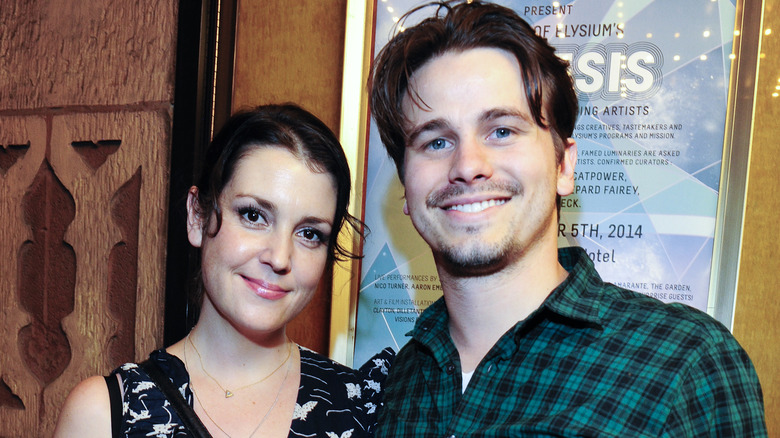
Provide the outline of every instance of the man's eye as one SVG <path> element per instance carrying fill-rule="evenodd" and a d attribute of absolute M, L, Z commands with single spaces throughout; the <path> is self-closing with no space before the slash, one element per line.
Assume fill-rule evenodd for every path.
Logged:
<path fill-rule="evenodd" d="M 434 150 L 438 150 L 446 148 L 448 144 L 447 140 L 440 138 L 438 138 L 428 143 L 427 147 L 430 149 Z"/>
<path fill-rule="evenodd" d="M 503 127 L 497 129 L 493 132 L 493 136 L 498 139 L 501 139 L 509 137 L 512 133 L 511 129 Z"/>

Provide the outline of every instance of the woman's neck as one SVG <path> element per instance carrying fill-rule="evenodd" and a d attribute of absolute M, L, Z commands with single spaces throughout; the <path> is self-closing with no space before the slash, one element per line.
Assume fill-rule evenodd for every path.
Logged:
<path fill-rule="evenodd" d="M 284 328 L 270 333 L 243 333 L 230 324 L 215 311 L 213 307 L 204 305 L 198 322 L 184 340 L 186 344 L 182 346 L 182 353 L 187 352 L 188 368 L 204 369 L 204 374 L 210 374 L 219 380 L 224 380 L 225 384 L 239 385 L 244 382 L 261 377 L 277 368 L 282 361 L 289 357 L 292 344 L 286 336 Z"/>

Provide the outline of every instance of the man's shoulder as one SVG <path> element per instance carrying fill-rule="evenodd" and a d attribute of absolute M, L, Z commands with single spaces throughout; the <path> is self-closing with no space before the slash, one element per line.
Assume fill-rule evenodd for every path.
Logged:
<path fill-rule="evenodd" d="M 726 327 L 714 318 L 703 311 L 679 302 L 663 302 L 653 297 L 609 283 L 604 283 L 601 289 L 601 302 L 603 314 L 604 331 L 616 330 L 625 331 L 650 338 L 667 346 L 675 344 L 684 345 L 686 349 L 700 348 L 705 349 L 724 344 L 740 349 L 733 336 Z"/>
<path fill-rule="evenodd" d="M 566 269 L 574 274 L 560 295 L 559 300 L 576 309 L 578 313 L 591 315 L 607 330 L 632 330 L 669 332 L 671 339 L 676 334 L 717 342 L 733 338 L 728 330 L 722 324 L 706 313 L 688 305 L 676 302 L 664 302 L 652 296 L 635 291 L 622 286 L 603 281 L 593 266 L 584 250 L 578 247 L 559 249 L 559 259 Z"/>
<path fill-rule="evenodd" d="M 427 361 L 424 357 L 428 356 L 432 364 L 435 361 L 431 355 L 421 355 L 421 350 L 425 352 L 425 347 L 414 339 L 410 339 L 398 352 L 393 360 L 390 370 L 390 376 L 394 378 L 410 378 L 411 375 L 415 375 Z"/>
<path fill-rule="evenodd" d="M 404 345 L 398 352 L 393 362 L 393 368 L 399 367 L 404 364 L 408 364 L 414 357 L 419 347 L 419 345 L 412 339 Z"/>

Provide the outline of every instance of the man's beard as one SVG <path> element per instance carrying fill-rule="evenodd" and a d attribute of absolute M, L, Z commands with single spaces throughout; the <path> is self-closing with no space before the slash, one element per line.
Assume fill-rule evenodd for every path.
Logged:
<path fill-rule="evenodd" d="M 458 277 L 468 277 L 489 275 L 501 270 L 520 255 L 521 251 L 516 243 L 508 237 L 497 244 L 491 244 L 480 243 L 467 249 L 462 247 L 448 246 L 441 249 L 440 256 L 444 266 L 451 275 Z"/>
<path fill-rule="evenodd" d="M 500 271 L 532 251 L 545 237 L 545 228 L 556 215 L 556 210 L 554 205 L 543 215 L 542 220 L 536 222 L 509 226 L 509 233 L 498 242 L 490 243 L 479 240 L 479 232 L 475 227 L 466 230 L 469 234 L 473 234 L 473 241 L 465 245 L 444 245 L 435 257 L 453 277 L 463 277 L 486 276 Z M 525 239 L 519 238 L 512 230 L 525 226 L 539 227 Z"/>
<path fill-rule="evenodd" d="M 485 242 L 480 239 L 480 228 L 469 227 L 462 231 L 472 236 L 471 241 L 465 244 L 440 246 L 438 251 L 434 251 L 434 256 L 446 271 L 454 277 L 463 277 L 486 276 L 497 272 L 514 263 L 535 247 L 544 237 L 545 229 L 556 214 L 556 205 L 554 201 L 551 205 L 536 205 L 532 207 L 545 209 L 546 211 L 530 211 L 525 213 L 523 217 L 515 217 L 516 223 L 507 224 L 506 235 L 496 242 Z M 492 181 L 478 186 L 449 186 L 430 195 L 426 200 L 426 208 L 438 208 L 453 197 L 481 192 L 492 191 L 514 198 L 521 198 L 524 194 L 523 188 L 519 183 L 498 181 Z M 520 236 L 521 229 L 536 228 L 524 238 Z M 439 243 L 447 241 L 446 236 L 439 236 Z"/>

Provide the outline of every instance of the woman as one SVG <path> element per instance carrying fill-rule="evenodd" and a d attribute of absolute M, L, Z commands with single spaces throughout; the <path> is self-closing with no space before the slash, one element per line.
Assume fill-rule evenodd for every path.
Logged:
<path fill-rule="evenodd" d="M 344 223 L 360 234 L 359 222 L 347 212 L 350 187 L 349 168 L 342 149 L 332 132 L 313 115 L 294 105 L 269 105 L 233 116 L 212 142 L 206 156 L 203 177 L 189 190 L 187 202 L 187 228 L 190 244 L 200 249 L 201 265 L 198 323 L 184 339 L 165 350 L 154 351 L 146 363 L 155 363 L 182 396 L 201 422 L 213 437 L 292 436 L 356 437 L 369 435 L 375 422 L 380 386 L 392 354 L 384 351 L 359 373 L 294 344 L 285 334 L 286 324 L 309 303 L 329 262 L 355 256 L 338 244 L 337 237 Z M 74 389 L 65 404 L 54 436 L 117 436 L 144 436 L 165 437 L 198 435 L 181 425 L 187 414 L 178 414 L 171 401 L 159 390 L 165 384 L 152 384 L 147 365 L 125 364 L 106 379 L 99 376 L 85 380 Z M 111 419 L 109 390 L 114 378 L 120 385 L 124 413 Z"/>

